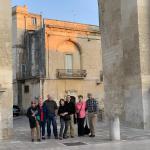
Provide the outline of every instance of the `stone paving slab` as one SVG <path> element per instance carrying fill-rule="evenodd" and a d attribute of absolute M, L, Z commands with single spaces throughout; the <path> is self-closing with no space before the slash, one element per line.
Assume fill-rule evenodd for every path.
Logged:
<path fill-rule="evenodd" d="M 78 137 L 62 140 L 57 140 L 53 139 L 47 140 L 40 142 L 33 142 L 35 143 L 30 142 L 30 130 L 28 120 L 26 117 L 18 117 L 14 119 L 14 135 L 13 139 L 8 141 L 6 140 L 0 141 L 0 150 L 48 150 L 46 149 L 53 150 L 79 150 L 77 149 L 83 150 L 87 148 L 87 150 L 91 148 L 94 150 L 96 150 L 100 147 L 106 147 L 106 150 L 110 148 L 109 144 L 110 145 L 112 145 L 112 149 L 115 147 L 124 146 L 124 144 L 130 145 L 130 143 L 137 143 L 135 144 L 143 143 L 147 141 L 147 143 L 150 147 L 150 130 L 135 129 L 122 126 L 121 127 L 121 136 L 122 140 L 118 142 L 113 142 L 109 140 L 109 136 L 108 127 L 106 123 L 100 122 L 98 122 L 97 127 L 97 134 L 95 138 L 90 138 L 87 136 L 80 138 L 82 137 Z M 81 142 L 86 144 L 87 145 L 73 146 L 67 146 L 63 144 L 66 143 L 74 143 L 77 142 Z"/>

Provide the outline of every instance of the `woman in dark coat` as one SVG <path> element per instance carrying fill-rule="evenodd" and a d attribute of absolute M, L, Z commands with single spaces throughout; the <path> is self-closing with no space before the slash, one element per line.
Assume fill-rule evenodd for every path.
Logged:
<path fill-rule="evenodd" d="M 34 142 L 35 135 L 37 135 L 37 141 L 40 141 L 40 127 L 39 123 L 37 119 L 38 111 L 37 107 L 36 102 L 34 99 L 31 103 L 31 107 L 28 108 L 27 113 L 27 117 L 29 118 L 29 122 L 31 130 L 31 134 L 32 142 Z"/>
<path fill-rule="evenodd" d="M 70 118 L 69 112 L 66 103 L 65 105 L 65 100 L 64 99 L 60 99 L 59 105 L 60 104 L 58 111 L 58 115 L 60 116 L 60 128 L 59 139 L 62 140 L 63 138 L 67 138 L 68 125 Z"/>

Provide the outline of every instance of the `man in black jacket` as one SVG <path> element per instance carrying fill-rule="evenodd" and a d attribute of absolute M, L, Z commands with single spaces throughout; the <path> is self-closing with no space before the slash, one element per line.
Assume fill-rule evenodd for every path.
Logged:
<path fill-rule="evenodd" d="M 51 134 L 51 123 L 53 127 L 53 133 L 55 137 L 55 139 L 58 139 L 57 124 L 56 120 L 57 108 L 58 110 L 57 104 L 52 98 L 50 95 L 47 95 L 47 100 L 43 103 L 46 105 L 48 112 L 47 128 L 47 135 L 50 140 Z"/>
<path fill-rule="evenodd" d="M 71 136 L 71 138 L 74 138 L 74 125 L 75 127 L 74 122 L 75 109 L 75 105 L 71 100 L 71 96 L 69 95 L 67 95 L 66 100 L 66 106 L 68 109 L 68 110 L 70 117 L 68 129 L 69 129 L 68 132 L 68 136 Z"/>

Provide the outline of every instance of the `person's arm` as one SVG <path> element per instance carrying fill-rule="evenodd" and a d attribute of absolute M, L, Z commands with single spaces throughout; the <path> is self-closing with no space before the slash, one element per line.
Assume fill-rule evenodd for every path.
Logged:
<path fill-rule="evenodd" d="M 96 101 L 96 111 L 98 114 L 99 110 L 99 104 L 97 100 Z"/>
<path fill-rule="evenodd" d="M 31 108 L 28 108 L 27 113 L 27 117 L 30 119 L 34 117 L 35 117 L 33 113 L 31 112 Z"/>

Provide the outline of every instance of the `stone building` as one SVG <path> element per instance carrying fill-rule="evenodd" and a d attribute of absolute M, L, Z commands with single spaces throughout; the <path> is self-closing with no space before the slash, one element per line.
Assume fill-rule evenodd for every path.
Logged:
<path fill-rule="evenodd" d="M 10 137 L 12 133 L 13 124 L 12 119 L 12 108 L 13 100 L 12 81 L 12 71 L 13 73 L 12 66 L 12 62 L 11 43 L 12 45 L 11 38 L 11 7 L 9 1 L 10 0 L 0 0 L 0 22 L 0 139 L 6 139 Z"/>
<path fill-rule="evenodd" d="M 16 61 L 14 63 L 15 72 L 14 73 L 14 103 L 18 104 L 25 110 L 29 106 L 32 99 L 41 95 L 46 99 L 47 94 L 51 94 L 56 100 L 58 100 L 68 94 L 77 97 L 78 94 L 82 94 L 86 97 L 87 93 L 90 92 L 98 99 L 102 108 L 103 92 L 103 84 L 101 52 L 100 32 L 98 26 L 75 23 L 48 19 L 42 19 L 42 16 L 40 15 L 29 13 L 26 6 L 17 6 L 13 8 L 13 43 L 13 47 L 14 57 Z"/>

